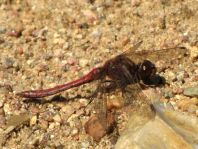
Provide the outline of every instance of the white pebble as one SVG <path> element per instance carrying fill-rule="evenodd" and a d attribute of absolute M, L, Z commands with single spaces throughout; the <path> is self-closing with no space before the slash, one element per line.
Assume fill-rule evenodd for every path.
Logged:
<path fill-rule="evenodd" d="M 71 131 L 71 135 L 73 136 L 77 134 L 78 134 L 78 130 L 79 129 L 75 128 Z"/>
<path fill-rule="evenodd" d="M 58 114 L 54 116 L 53 119 L 55 122 L 61 123 L 62 119 L 61 121 L 61 118 L 59 114 Z"/>
<path fill-rule="evenodd" d="M 87 66 L 89 61 L 86 59 L 81 59 L 79 60 L 79 64 L 82 68 L 83 67 Z"/>
<path fill-rule="evenodd" d="M 30 126 L 32 126 L 36 124 L 37 120 L 37 116 L 36 115 L 32 117 L 30 121 Z"/>

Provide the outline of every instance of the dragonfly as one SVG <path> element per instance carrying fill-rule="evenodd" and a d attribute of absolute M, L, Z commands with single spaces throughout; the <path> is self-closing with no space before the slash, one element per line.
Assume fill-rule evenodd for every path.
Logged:
<path fill-rule="evenodd" d="M 155 62 L 162 60 L 166 61 L 171 63 L 176 60 L 179 60 L 187 56 L 188 50 L 184 47 L 175 47 L 157 50 L 151 51 L 146 50 L 136 51 L 142 45 L 142 40 L 134 45 L 131 49 L 124 52 L 106 61 L 102 66 L 94 68 L 84 76 L 78 79 L 65 84 L 56 86 L 52 88 L 46 89 L 33 90 L 23 91 L 16 94 L 17 95 L 24 98 L 41 98 L 53 95 L 67 90 L 76 87 L 95 81 L 99 81 L 98 94 L 98 98 L 96 106 L 98 116 L 101 121 L 102 126 L 106 129 L 108 129 L 107 120 L 108 113 L 107 108 L 107 102 L 105 96 L 104 98 L 105 93 L 109 92 L 113 93 L 116 89 L 120 89 L 123 93 L 124 98 L 123 105 L 128 105 L 133 102 L 133 99 L 137 98 L 137 101 L 147 101 L 145 95 L 139 93 L 142 91 L 140 83 L 147 85 L 157 85 L 162 83 L 163 79 L 157 73 L 157 68 Z"/>
<path fill-rule="evenodd" d="M 153 61 L 160 60 L 166 60 L 171 59 L 171 56 L 173 53 L 175 58 L 179 58 L 182 56 L 186 56 L 187 50 L 185 47 L 179 47 L 163 49 L 155 51 L 133 51 L 136 50 L 142 43 L 142 41 L 136 44 L 129 50 L 123 53 L 118 55 L 111 59 L 107 61 L 106 61 L 104 65 L 100 67 L 93 68 L 89 73 L 78 79 L 65 84 L 56 86 L 52 88 L 46 89 L 33 90 L 23 91 L 16 94 L 17 95 L 21 97 L 28 98 L 41 98 L 53 95 L 72 88 L 80 86 L 84 84 L 89 83 L 96 80 L 100 80 L 104 79 L 105 76 L 107 76 L 112 80 L 119 82 L 120 85 L 124 87 L 126 85 L 139 82 L 141 80 L 146 83 L 147 82 L 152 81 L 156 74 L 157 69 Z"/>

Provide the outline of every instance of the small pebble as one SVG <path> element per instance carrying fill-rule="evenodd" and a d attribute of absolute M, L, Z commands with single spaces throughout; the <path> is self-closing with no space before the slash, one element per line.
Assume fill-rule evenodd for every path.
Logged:
<path fill-rule="evenodd" d="M 54 121 L 58 123 L 61 123 L 62 119 L 61 121 L 61 118 L 59 114 L 56 114 L 53 118 Z"/>
<path fill-rule="evenodd" d="M 75 128 L 71 131 L 71 135 L 74 136 L 78 134 L 79 130 L 76 128 Z"/>
<path fill-rule="evenodd" d="M 81 59 L 79 60 L 79 64 L 82 68 L 83 67 L 87 66 L 89 62 L 88 59 Z"/>
<path fill-rule="evenodd" d="M 70 69 L 71 70 L 75 72 L 79 72 L 79 70 L 82 68 L 80 67 L 76 65 L 77 66 L 71 66 Z M 74 73 L 76 74 L 78 73 Z"/>
<path fill-rule="evenodd" d="M 84 16 L 86 17 L 89 22 L 93 23 L 98 20 L 98 17 L 96 13 L 90 10 L 87 10 L 83 11 Z"/>
<path fill-rule="evenodd" d="M 175 109 L 176 107 L 176 102 L 174 101 L 170 101 L 170 103 Z"/>
<path fill-rule="evenodd" d="M 63 57 L 63 50 L 61 49 L 55 49 L 54 52 L 54 56 L 59 57 Z"/>
<path fill-rule="evenodd" d="M 68 114 L 72 114 L 74 111 L 74 107 L 68 104 L 64 106 L 61 108 L 61 111 Z"/>
<path fill-rule="evenodd" d="M 24 49 L 22 47 L 18 47 L 17 49 L 17 53 L 21 55 L 24 53 Z"/>
<path fill-rule="evenodd" d="M 3 67 L 7 69 L 10 68 L 12 68 L 15 62 L 15 60 L 14 59 L 10 57 L 7 57 L 3 59 L 2 62 Z"/>
<path fill-rule="evenodd" d="M 54 129 L 55 127 L 55 123 L 50 123 L 48 128 L 50 129 Z"/>
<path fill-rule="evenodd" d="M 50 135 L 50 137 L 52 140 L 55 136 L 54 135 Z"/>
<path fill-rule="evenodd" d="M 46 61 L 48 61 L 53 58 L 53 54 L 48 53 L 43 56 Z"/>
<path fill-rule="evenodd" d="M 5 34 L 6 30 L 6 28 L 2 26 L 0 26 L 0 34 Z"/>
<path fill-rule="evenodd" d="M 82 29 L 88 29 L 89 27 L 90 26 L 86 23 L 81 23 L 80 25 L 79 23 L 79 28 Z"/>
<path fill-rule="evenodd" d="M 132 7 L 136 7 L 140 5 L 141 4 L 141 0 L 131 0 L 131 5 Z"/>
<path fill-rule="evenodd" d="M 92 116 L 85 124 L 85 127 L 84 125 L 86 133 L 93 137 L 95 139 L 93 140 L 100 141 L 101 138 L 106 134 L 106 130 L 105 129 L 99 120 L 96 116 Z"/>
<path fill-rule="evenodd" d="M 124 37 L 120 40 L 120 47 L 124 47 L 126 45 L 130 42 L 130 38 L 126 36 Z"/>
<path fill-rule="evenodd" d="M 167 98 L 172 98 L 173 96 L 173 95 L 172 91 L 168 91 L 164 93 L 164 97 Z"/>
<path fill-rule="evenodd" d="M 39 69 L 38 67 L 39 71 L 40 72 L 41 72 L 49 70 L 49 68 L 48 64 L 44 63 L 41 63 L 38 65 Z"/>
<path fill-rule="evenodd" d="M 71 128 L 70 127 L 66 127 L 65 132 L 64 130 L 64 134 L 67 138 L 71 133 Z"/>
<path fill-rule="evenodd" d="M 31 106 L 30 108 L 30 112 L 35 114 L 38 113 L 39 113 L 39 108 L 34 106 Z"/>
<path fill-rule="evenodd" d="M 117 109 L 121 108 L 122 106 L 123 108 L 123 103 L 121 98 L 119 97 L 114 96 L 116 95 L 111 95 L 109 99 L 107 101 L 107 105 L 106 105 L 108 110 Z"/>
<path fill-rule="evenodd" d="M 17 38 L 21 36 L 22 34 L 22 29 L 15 29 L 17 30 L 12 30 L 7 33 L 9 36 L 16 37 Z"/>
<path fill-rule="evenodd" d="M 191 99 L 183 95 L 175 95 L 175 97 L 174 98 L 178 100 L 180 100 Z"/>
<path fill-rule="evenodd" d="M 65 106 L 61 108 L 61 118 L 65 124 L 66 123 L 67 123 L 68 118 L 75 112 L 74 106 L 73 108 L 71 105 L 65 105 Z"/>
<path fill-rule="evenodd" d="M 36 124 L 37 122 L 37 116 L 36 115 L 34 116 L 30 119 L 30 126 L 32 126 Z"/>
<path fill-rule="evenodd" d="M 98 29 L 94 30 L 90 35 L 92 38 L 96 38 L 97 39 L 101 37 L 102 33 L 102 31 Z"/>
<path fill-rule="evenodd" d="M 65 42 L 63 46 L 64 51 L 65 50 L 69 48 L 69 42 Z"/>
<path fill-rule="evenodd" d="M 45 37 L 48 31 L 48 27 L 47 26 L 43 28 L 38 31 L 36 37 L 40 38 L 41 39 L 45 39 Z"/>
<path fill-rule="evenodd" d="M 193 78 L 194 81 L 198 81 L 198 75 Z"/>
<path fill-rule="evenodd" d="M 86 99 L 82 98 L 78 100 L 80 101 L 79 102 L 83 108 L 84 107 L 88 105 L 87 104 L 90 102 Z"/>
<path fill-rule="evenodd" d="M 77 62 L 76 58 L 72 57 L 69 57 L 67 60 L 67 62 L 68 64 L 73 66 L 77 64 Z"/>
<path fill-rule="evenodd" d="M 194 47 L 191 47 L 189 48 L 191 53 L 190 52 L 190 57 L 193 59 L 197 59 L 198 57 L 198 49 L 195 45 Z"/>
<path fill-rule="evenodd" d="M 87 141 L 83 141 L 82 143 L 81 141 L 81 148 L 87 149 L 90 145 L 91 144 Z"/>
<path fill-rule="evenodd" d="M 166 76 L 167 80 L 172 81 L 176 79 L 176 74 L 174 72 L 170 71 L 169 70 L 166 74 Z"/>
<path fill-rule="evenodd" d="M 76 37 L 78 39 L 82 39 L 83 37 L 83 35 L 81 34 L 77 34 Z"/>
<path fill-rule="evenodd" d="M 52 114 L 53 116 L 52 112 L 48 111 L 46 111 L 40 114 L 40 116 L 45 120 L 49 122 L 52 122 L 53 121 L 53 117 Z"/>
<path fill-rule="evenodd" d="M 61 38 L 55 38 L 53 41 L 54 44 L 64 44 L 65 42 L 65 40 Z"/>
<path fill-rule="evenodd" d="M 183 93 L 183 89 L 181 88 L 174 88 L 173 91 L 174 94 L 182 94 Z"/>
<path fill-rule="evenodd" d="M 184 79 L 184 71 L 180 72 L 180 73 L 176 75 L 177 80 L 179 81 L 183 81 Z"/>
<path fill-rule="evenodd" d="M 48 121 L 44 120 L 40 120 L 40 124 L 41 128 L 46 129 L 48 128 Z"/>
<path fill-rule="evenodd" d="M 9 104 L 5 103 L 3 107 L 3 109 L 5 113 L 6 114 L 10 114 L 11 113 L 11 109 Z"/>
<path fill-rule="evenodd" d="M 77 110 L 81 108 L 81 104 L 78 102 L 73 102 L 72 104 L 76 111 Z"/>
<path fill-rule="evenodd" d="M 187 96 L 194 97 L 198 97 L 198 86 L 193 87 L 185 88 L 183 94 Z"/>

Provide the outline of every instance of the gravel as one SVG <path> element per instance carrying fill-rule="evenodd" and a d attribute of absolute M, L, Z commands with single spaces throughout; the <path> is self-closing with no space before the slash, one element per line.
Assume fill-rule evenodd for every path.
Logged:
<path fill-rule="evenodd" d="M 143 44 L 139 50 L 155 50 L 169 47 L 184 46 L 189 49 L 191 54 L 189 59 L 179 64 L 177 62 L 167 65 L 159 60 L 159 67 L 160 73 L 166 80 L 166 85 L 159 89 L 164 93 L 167 99 L 163 96 L 160 101 L 173 103 L 175 111 L 184 112 L 194 116 L 198 117 L 197 103 L 198 68 L 197 70 L 198 43 L 197 29 L 198 23 L 197 21 L 198 15 L 197 11 L 198 7 L 196 0 L 174 1 L 163 2 L 159 1 L 131 0 L 122 1 L 108 0 L 92 0 L 68 1 L 62 0 L 56 1 L 50 0 L 46 3 L 44 0 L 24 1 L 16 1 L 2 0 L 0 6 L 0 84 L 10 84 L 13 90 L 5 91 L 5 87 L 0 86 L 0 129 L 9 135 L 0 135 L 0 146 L 7 148 L 98 148 L 110 148 L 115 145 L 108 136 L 104 137 L 98 144 L 85 132 L 83 126 L 93 114 L 95 110 L 94 104 L 87 105 L 90 99 L 79 98 L 79 95 L 89 95 L 93 93 L 97 85 L 97 81 L 59 94 L 61 98 L 48 97 L 44 99 L 26 100 L 16 96 L 15 93 L 20 91 L 34 89 L 47 88 L 79 78 L 96 66 L 101 66 L 107 60 L 118 54 L 130 48 L 139 41 L 143 39 Z M 11 128 L 6 125 L 10 118 L 15 120 L 17 125 Z M 28 116 L 24 117 L 23 113 L 28 113 Z"/>

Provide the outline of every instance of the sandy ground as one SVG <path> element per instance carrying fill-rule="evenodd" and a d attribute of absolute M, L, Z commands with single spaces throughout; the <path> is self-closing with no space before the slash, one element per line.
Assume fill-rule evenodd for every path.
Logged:
<path fill-rule="evenodd" d="M 57 101 L 52 100 L 53 97 L 46 98 L 45 102 L 39 101 L 26 101 L 25 103 L 23 98 L 15 96 L 16 92 L 33 89 L 47 88 L 79 78 L 96 66 L 100 66 L 107 60 L 117 55 L 130 48 L 136 43 L 142 39 L 143 43 L 140 50 L 157 50 L 169 47 L 184 46 L 191 51 L 191 55 L 188 61 L 183 64 L 178 64 L 174 67 L 166 68 L 167 70 L 159 73 L 165 77 L 169 85 L 162 88 L 164 95 L 161 101 L 172 103 L 177 111 L 187 112 L 192 115 L 198 116 L 198 106 L 197 95 L 193 95 L 188 97 L 183 94 L 183 89 L 190 87 L 196 87 L 198 83 L 198 65 L 197 61 L 198 41 L 198 0 L 192 0 L 128 0 L 123 1 L 115 0 L 58 0 L 60 1 L 46 0 L 1 0 L 0 5 L 0 116 L 0 132 L 4 132 L 8 127 L 7 134 L 2 136 L 0 140 L 3 148 L 7 149 L 16 148 L 55 148 L 59 149 L 66 148 L 109 148 L 113 147 L 115 143 L 106 136 L 98 143 L 85 133 L 84 125 L 91 115 L 93 108 L 92 104 L 85 109 L 89 99 L 83 98 L 75 98 L 77 95 L 86 96 L 94 92 L 97 82 L 77 88 L 61 93 L 65 100 Z M 170 57 L 175 55 L 173 51 Z"/>

